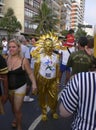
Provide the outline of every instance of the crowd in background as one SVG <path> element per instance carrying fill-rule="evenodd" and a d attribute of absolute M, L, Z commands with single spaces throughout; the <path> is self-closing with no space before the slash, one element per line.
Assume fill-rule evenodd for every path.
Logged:
<path fill-rule="evenodd" d="M 61 39 L 61 49 L 55 50 L 51 48 L 52 54 L 49 56 L 49 53 L 45 55 L 46 58 L 50 57 L 54 54 L 59 56 L 59 62 L 57 62 L 59 66 L 59 73 L 58 87 L 63 86 L 60 99 L 61 102 L 60 107 L 60 112 L 62 116 L 67 117 L 65 116 L 70 116 L 71 114 L 76 113 L 76 117 L 74 121 L 73 128 L 75 130 L 75 127 L 81 130 L 87 130 L 86 128 L 88 127 L 88 130 L 94 130 L 96 129 L 96 106 L 94 105 L 96 98 L 96 86 L 95 82 L 96 79 L 94 74 L 89 72 L 93 67 L 94 69 L 95 64 L 93 56 L 94 52 L 93 47 L 94 49 L 94 43 L 93 39 L 86 39 L 88 38 L 83 36 L 78 39 L 77 43 L 75 43 L 74 31 L 71 29 L 66 37 L 66 41 Z M 31 54 L 36 48 L 35 44 L 37 40 L 37 38 L 33 37 L 31 39 L 27 39 L 22 35 L 16 39 L 12 39 L 9 41 L 5 38 L 2 39 L 2 50 L 0 62 L 0 81 L 2 81 L 2 83 L 7 83 L 2 85 L 7 89 L 4 89 L 6 97 L 2 96 L 3 95 L 1 90 L 0 89 L 0 94 L 2 98 L 0 98 L 0 107 L 1 113 L 4 113 L 3 108 L 3 107 L 9 97 L 9 99 L 12 107 L 12 111 L 14 114 L 14 118 L 12 122 L 12 127 L 17 127 L 17 130 L 22 130 L 21 121 L 22 123 L 22 114 L 21 110 L 23 102 L 24 101 L 29 101 L 29 102 L 34 100 L 35 99 L 31 98 L 31 94 L 36 92 L 38 89 L 38 83 L 43 85 L 44 85 L 44 83 L 38 80 L 37 82 L 36 77 L 36 75 L 34 75 L 35 71 L 34 67 L 37 62 L 36 60 Z M 42 119 L 45 120 L 47 119 L 45 110 L 43 113 Z M 61 83 L 62 75 L 64 74 L 65 75 L 65 79 L 63 79 L 63 85 Z M 55 110 L 55 114 L 53 114 L 54 119 L 58 118 Z M 2 69 L 6 69 L 7 67 L 7 69 L 6 73 L 2 73 Z M 50 78 L 47 83 L 47 85 L 44 86 L 48 88 L 48 83 L 50 86 Z M 8 76 L 6 81 L 2 75 L 6 76 L 7 74 Z M 90 104 L 88 103 L 88 96 L 90 96 Z M 56 95 L 54 102 L 56 101 L 58 97 Z M 86 94 L 87 98 L 87 99 L 85 99 L 84 94 Z M 49 100 L 49 107 L 50 106 L 52 106 L 50 102 Z M 41 104 L 46 102 L 42 100 Z M 85 115 L 84 113 L 86 109 L 87 113 Z M 47 52 L 49 48 L 45 48 Z M 58 93 L 56 92 L 53 94 L 55 95 Z M 83 101 L 84 101 L 86 105 L 85 107 Z M 91 119 L 89 119 L 90 117 L 90 113 L 91 115 Z M 41 59 L 45 60 L 44 57 Z M 56 87 L 57 82 L 57 80 L 55 85 Z M 1 60 L 3 58 L 6 60 Z M 91 88 L 92 86 L 92 91 L 90 90 Z M 3 101 L 3 106 L 1 105 L 2 103 Z M 51 83 L 52 83 L 52 79 L 51 78 Z M 78 99 L 81 98 L 81 101 Z M 42 80 L 44 79 L 40 77 Z M 51 96 L 50 100 L 52 100 Z M 50 39 L 49 41 L 46 42 L 50 42 Z M 89 109 L 86 108 L 89 107 Z M 3 65 L 4 62 L 4 67 Z M 53 88 L 55 91 L 54 87 Z M 89 117 L 88 119 L 86 118 Z M 83 123 L 81 122 L 84 121 Z"/>

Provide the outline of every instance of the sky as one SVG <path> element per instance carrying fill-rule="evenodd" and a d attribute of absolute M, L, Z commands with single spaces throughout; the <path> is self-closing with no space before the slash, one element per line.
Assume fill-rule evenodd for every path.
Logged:
<path fill-rule="evenodd" d="M 84 21 L 88 23 L 89 25 L 93 25 L 93 27 L 96 23 L 96 0 L 85 0 L 85 14 Z"/>

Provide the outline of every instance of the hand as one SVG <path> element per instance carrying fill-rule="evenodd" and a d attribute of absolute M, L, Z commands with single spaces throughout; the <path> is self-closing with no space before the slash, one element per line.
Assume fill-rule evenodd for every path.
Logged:
<path fill-rule="evenodd" d="M 32 94 L 37 95 L 37 86 L 33 84 L 32 87 Z"/>

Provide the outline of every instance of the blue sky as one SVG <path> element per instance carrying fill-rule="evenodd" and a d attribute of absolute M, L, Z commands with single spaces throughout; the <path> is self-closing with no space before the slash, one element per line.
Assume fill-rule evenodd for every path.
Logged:
<path fill-rule="evenodd" d="M 95 25 L 96 23 L 96 0 L 85 0 L 85 22 L 86 22 L 91 25 Z"/>

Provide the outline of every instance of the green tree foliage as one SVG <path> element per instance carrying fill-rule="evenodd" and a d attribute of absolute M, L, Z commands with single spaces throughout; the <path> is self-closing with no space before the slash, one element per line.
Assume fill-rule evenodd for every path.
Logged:
<path fill-rule="evenodd" d="M 13 9 L 9 8 L 6 13 L 2 19 L 0 19 L 0 28 L 5 29 L 6 30 L 9 37 L 17 31 L 19 30 L 17 29 L 22 29 L 21 23 L 19 22 L 14 14 L 14 13 Z"/>
<path fill-rule="evenodd" d="M 37 27 L 35 31 L 37 32 L 35 33 L 41 34 L 48 33 L 46 32 L 52 31 L 56 31 L 56 26 L 59 21 L 59 20 L 52 10 L 53 9 L 49 8 L 46 2 L 47 1 L 43 1 L 42 5 L 41 5 L 39 9 L 38 7 L 38 14 L 34 15 L 32 18 L 33 23 L 37 24 Z"/>
<path fill-rule="evenodd" d="M 64 30 L 60 33 L 64 36 L 66 36 L 68 34 L 68 30 Z"/>
<path fill-rule="evenodd" d="M 83 30 L 80 28 L 75 32 L 75 38 L 77 39 L 82 36 L 87 36 L 87 33 Z"/>
<path fill-rule="evenodd" d="M 88 40 L 89 39 L 94 38 L 93 36 L 87 35 Z"/>

